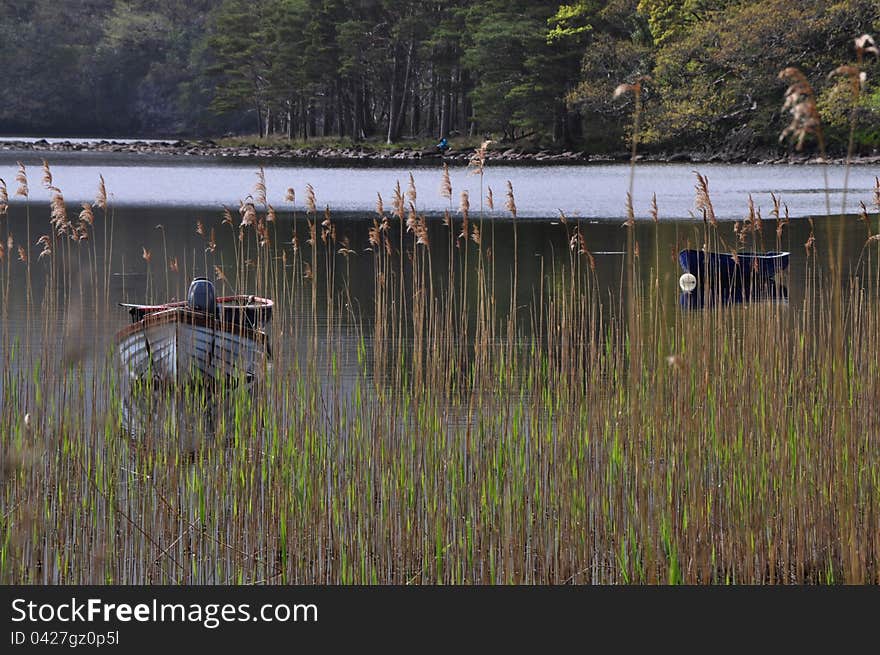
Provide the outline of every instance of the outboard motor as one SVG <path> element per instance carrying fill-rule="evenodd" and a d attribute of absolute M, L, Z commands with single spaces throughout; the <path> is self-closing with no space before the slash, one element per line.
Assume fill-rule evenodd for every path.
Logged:
<path fill-rule="evenodd" d="M 202 277 L 196 277 L 191 283 L 188 291 L 187 302 L 188 307 L 193 311 L 215 316 L 217 312 L 217 308 L 214 284 L 206 278 Z"/>

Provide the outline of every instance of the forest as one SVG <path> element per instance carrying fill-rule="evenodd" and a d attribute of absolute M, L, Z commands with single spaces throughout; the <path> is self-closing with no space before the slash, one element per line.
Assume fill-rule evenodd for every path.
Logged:
<path fill-rule="evenodd" d="M 613 98 L 618 83 L 643 80 L 641 145 L 651 150 L 773 148 L 790 117 L 782 105 L 785 83 L 777 76 L 784 67 L 799 66 L 815 89 L 829 151 L 845 149 L 851 117 L 858 117 L 857 144 L 863 151 L 880 147 L 880 69 L 873 53 L 858 62 L 853 38 L 880 31 L 880 4 L 875 0 L 607 0 L 583 0 L 570 4 L 540 0 L 68 0 L 0 0 L 0 56 L 7 92 L 0 108 L 0 134 L 14 134 L 215 138 L 238 135 L 305 142 L 316 138 L 384 143 L 462 136 L 601 153 L 625 149 L 633 110 L 633 97 Z M 831 74 L 842 65 L 858 63 L 867 77 L 856 94 L 846 76 Z"/>

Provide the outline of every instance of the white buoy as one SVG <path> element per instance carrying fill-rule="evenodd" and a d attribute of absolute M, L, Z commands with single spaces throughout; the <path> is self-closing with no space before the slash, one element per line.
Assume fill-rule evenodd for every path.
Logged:
<path fill-rule="evenodd" d="M 697 281 L 695 276 L 690 273 L 685 273 L 681 275 L 679 281 L 679 285 L 682 290 L 689 293 L 695 289 L 697 285 Z"/>

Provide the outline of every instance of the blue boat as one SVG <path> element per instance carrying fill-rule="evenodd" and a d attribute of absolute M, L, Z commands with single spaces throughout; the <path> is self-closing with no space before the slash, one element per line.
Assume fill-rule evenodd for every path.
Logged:
<path fill-rule="evenodd" d="M 749 287 L 753 281 L 760 282 L 772 281 L 777 273 L 787 268 L 789 261 L 789 252 L 774 251 L 763 253 L 745 252 L 731 253 L 706 252 L 701 250 L 688 249 L 680 251 L 678 257 L 683 272 L 693 274 L 700 284 L 705 279 L 707 283 L 724 287 Z"/>

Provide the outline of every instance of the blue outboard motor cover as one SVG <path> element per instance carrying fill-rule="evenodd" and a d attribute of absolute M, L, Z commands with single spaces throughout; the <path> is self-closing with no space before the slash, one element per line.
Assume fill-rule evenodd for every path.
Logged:
<path fill-rule="evenodd" d="M 202 277 L 197 277 L 191 282 L 188 293 L 187 300 L 188 307 L 193 311 L 199 312 L 211 315 L 216 315 L 217 308 L 214 284 L 206 278 Z"/>

